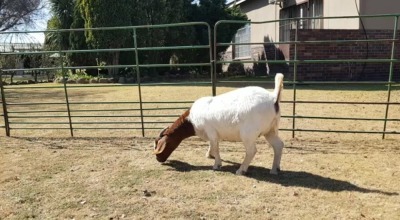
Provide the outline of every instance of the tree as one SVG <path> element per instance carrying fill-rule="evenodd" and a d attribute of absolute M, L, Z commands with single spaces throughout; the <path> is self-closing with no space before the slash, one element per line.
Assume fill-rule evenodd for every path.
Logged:
<path fill-rule="evenodd" d="M 101 0 L 78 0 L 78 2 L 84 22 L 86 28 L 108 27 L 127 26 L 131 25 L 131 8 L 132 0 L 121 0 L 117 1 Z M 123 48 L 127 40 L 131 35 L 129 30 L 123 29 L 125 30 L 104 30 L 100 31 L 88 30 L 86 33 L 86 42 L 93 48 Z M 117 65 L 119 64 L 119 60 L 120 52 L 117 51 L 110 54 L 108 54 L 102 57 L 108 64 Z M 117 69 L 110 69 L 112 75 L 117 75 L 118 71 Z"/>
<path fill-rule="evenodd" d="M 15 68 L 16 65 L 19 61 L 19 57 L 16 55 L 4 55 L 0 56 L 0 68 L 5 69 L 11 69 Z M 10 72 L 7 72 L 7 75 L 10 75 L 10 82 L 13 83 L 13 78 L 16 72 L 14 71 Z M 14 52 L 14 50 L 12 47 L 12 52 Z"/>
<path fill-rule="evenodd" d="M 236 5 L 230 8 L 227 7 L 225 0 L 200 0 L 198 4 L 190 8 L 190 12 L 189 14 L 188 21 L 201 21 L 206 22 L 210 25 L 211 29 L 212 39 L 213 39 L 214 27 L 216 23 L 220 20 L 240 20 L 244 21 L 247 20 L 247 16 L 241 12 L 240 7 Z M 226 24 L 219 27 L 217 35 L 217 42 L 230 42 L 237 30 L 243 26 L 243 24 Z M 208 39 L 208 33 L 206 27 L 200 26 L 196 28 L 196 33 L 198 44 L 205 45 L 209 44 Z M 209 57 L 207 52 L 196 52 L 197 60 L 205 62 L 208 60 L 204 60 Z M 217 57 L 211 59 L 220 59 L 221 52 L 225 52 L 228 46 L 219 46 L 216 51 Z M 221 71 L 221 65 L 217 68 Z M 212 44 L 211 48 L 215 48 Z"/>
<path fill-rule="evenodd" d="M 51 7 L 53 14 L 52 20 L 54 20 L 53 23 L 56 29 L 68 29 L 70 28 L 72 23 L 73 23 L 73 15 L 74 11 L 75 1 L 67 0 L 49 0 L 51 4 Z M 49 38 L 56 40 L 58 45 L 64 50 L 69 48 L 69 32 L 63 32 L 59 33 L 53 32 L 50 34 L 56 35 Z"/>
<path fill-rule="evenodd" d="M 95 66 L 99 64 L 96 61 L 96 54 L 92 53 L 72 53 L 67 55 L 71 66 Z M 86 41 L 85 32 L 83 31 L 71 31 L 69 34 L 69 44 L 71 50 L 85 50 L 90 49 Z M 84 28 L 85 24 L 81 11 L 77 3 L 74 8 L 73 21 L 71 25 L 71 29 L 75 29 Z M 98 72 L 97 69 L 86 69 L 86 73 L 93 76 L 98 76 Z"/>
<path fill-rule="evenodd" d="M 195 3 L 191 0 L 121 0 L 117 1 L 101 0 L 51 0 L 54 17 L 48 22 L 48 29 L 54 28 L 58 29 L 79 28 L 88 28 L 85 32 L 73 31 L 60 37 L 55 31 L 46 35 L 47 46 L 56 49 L 55 45 L 61 45 L 61 49 L 71 49 L 75 50 L 86 49 L 116 49 L 126 47 L 133 47 L 133 30 L 126 29 L 110 30 L 94 30 L 90 28 L 106 27 L 151 25 L 200 21 L 207 22 L 212 28 L 218 20 L 246 20 L 247 18 L 238 7 L 227 8 L 224 0 L 200 0 Z M 138 47 L 156 47 L 190 45 L 209 45 L 208 27 L 202 26 L 185 26 L 187 27 L 151 28 L 143 28 L 137 29 L 137 39 Z M 172 51 L 166 50 L 144 50 L 139 53 L 139 62 L 152 64 L 161 63 L 168 63 L 171 56 L 175 54 L 181 63 L 200 62 L 209 62 L 209 51 L 203 50 L 176 50 Z M 99 62 L 104 62 L 108 65 L 131 64 L 135 61 L 134 52 L 114 52 L 97 54 L 91 53 L 67 54 L 69 64 L 76 66 L 92 65 L 97 57 Z M 218 36 L 223 42 L 230 41 L 236 32 L 242 25 L 228 25 Z M 110 73 L 114 76 L 118 75 L 117 69 L 109 69 Z M 224 51 L 227 47 L 218 47 L 218 52 Z M 168 68 L 158 69 L 158 71 L 168 70 Z M 153 73 L 156 74 L 156 69 L 152 68 Z"/>
<path fill-rule="evenodd" d="M 44 42 L 46 50 L 59 50 L 60 48 L 61 43 L 60 39 L 61 40 L 57 33 L 58 32 L 46 32 L 45 35 L 45 42 Z M 53 16 L 48 20 L 47 25 L 47 30 L 55 30 L 59 29 L 61 25 L 59 19 L 55 16 Z"/>
<path fill-rule="evenodd" d="M 132 9 L 132 25 L 147 25 L 166 24 L 186 22 L 187 12 L 187 7 L 191 5 L 191 0 L 153 0 L 147 1 L 135 0 Z M 193 27 L 175 27 L 151 29 L 139 29 L 137 33 L 138 38 L 137 38 L 139 47 L 156 47 L 171 46 L 190 45 L 194 43 L 195 33 Z M 141 62 L 152 63 L 168 63 L 172 55 L 179 57 L 180 61 L 185 62 L 185 58 L 191 58 L 187 51 L 179 50 L 175 51 L 141 51 L 139 58 Z M 156 69 L 155 68 L 150 69 L 150 75 L 156 75 Z M 158 72 L 168 71 L 170 68 L 158 68 Z"/>
<path fill-rule="evenodd" d="M 43 7 L 42 0 L 0 0 L 0 31 L 5 31 L 11 29 L 15 27 L 23 24 L 28 25 L 33 22 L 33 17 L 39 14 L 40 11 Z"/>
<path fill-rule="evenodd" d="M 25 68 L 29 69 L 32 68 L 39 68 L 42 64 L 42 54 L 31 54 L 29 55 L 24 55 L 22 56 L 24 69 Z M 32 69 L 31 74 L 34 78 L 35 83 L 39 82 L 38 81 L 38 76 L 40 73 L 41 72 L 37 70 L 33 70 Z M 31 48 L 31 50 L 35 50 L 35 48 Z"/>

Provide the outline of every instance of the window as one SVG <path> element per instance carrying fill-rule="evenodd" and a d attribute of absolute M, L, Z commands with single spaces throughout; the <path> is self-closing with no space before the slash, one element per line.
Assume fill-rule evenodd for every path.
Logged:
<path fill-rule="evenodd" d="M 250 24 L 246 24 L 246 26 L 238 30 L 234 38 L 234 43 L 250 43 L 250 34 L 251 28 Z M 235 59 L 239 58 L 248 57 L 251 55 L 251 45 L 249 44 L 245 44 L 247 45 L 234 45 L 234 57 Z"/>
<path fill-rule="evenodd" d="M 308 17 L 317 18 L 323 16 L 323 0 L 309 0 L 308 2 L 301 4 L 285 8 L 280 11 L 280 19 L 295 18 L 304 18 Z M 298 28 L 301 29 L 323 29 L 323 24 L 322 19 L 300 19 L 296 22 L 295 20 L 289 21 L 280 21 L 280 41 L 290 41 L 290 30 Z"/>

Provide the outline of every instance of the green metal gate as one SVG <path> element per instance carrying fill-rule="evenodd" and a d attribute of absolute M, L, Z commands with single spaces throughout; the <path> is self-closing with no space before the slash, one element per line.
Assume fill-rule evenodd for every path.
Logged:
<path fill-rule="evenodd" d="M 142 83 L 143 71 L 150 68 L 168 68 L 172 66 L 179 68 L 190 67 L 208 68 L 210 75 L 214 73 L 211 56 L 211 30 L 208 24 L 204 22 L 194 22 L 190 23 L 183 23 L 146 26 L 116 27 L 105 28 L 77 29 L 46 31 L 46 33 L 55 33 L 60 37 L 62 33 L 92 31 L 104 31 L 127 30 L 132 31 L 132 43 L 133 47 L 125 48 L 74 50 L 40 51 L 24 51 L 2 52 L 1 56 L 42 55 L 58 55 L 55 59 L 56 65 L 52 67 L 45 66 L 27 69 L 21 68 L 1 68 L 0 82 L 4 81 L 4 76 L 17 71 L 62 71 L 62 86 L 18 85 L 1 85 L 1 95 L 4 123 L 1 127 L 6 130 L 6 135 L 10 136 L 12 130 L 35 130 L 39 132 L 46 130 L 68 130 L 72 137 L 75 130 L 140 130 L 143 137 L 146 130 L 159 129 L 158 125 L 167 122 L 146 121 L 154 118 L 177 117 L 173 115 L 144 114 L 144 111 L 169 110 L 182 110 L 188 107 L 192 100 L 175 101 L 143 101 L 142 96 L 143 87 L 160 86 L 176 86 L 205 85 L 210 86 L 210 96 L 212 91 L 211 86 L 211 80 L 212 76 L 199 82 Z M 145 30 L 170 29 L 184 27 L 200 27 L 207 29 L 209 42 L 203 45 L 160 46 L 146 47 L 139 47 L 138 40 L 138 31 Z M 106 69 L 109 68 L 132 68 L 136 75 L 135 83 L 119 84 L 108 84 L 78 85 L 68 84 L 68 77 L 66 73 L 71 70 L 92 69 Z M 104 53 L 117 52 L 134 52 L 134 64 L 118 65 L 74 66 L 65 66 L 64 58 L 66 54 Z M 207 62 L 169 64 L 161 63 L 140 63 L 139 54 L 148 51 L 172 51 L 174 50 L 207 50 L 209 57 Z M 93 88 L 112 89 L 138 89 L 131 94 L 138 96 L 136 100 L 124 101 L 110 101 L 84 102 L 77 100 L 72 100 L 71 95 L 76 90 L 83 90 L 88 91 Z M 23 95 L 38 90 L 50 91 L 61 99 L 60 101 L 41 102 L 21 101 Z M 92 118 L 95 120 L 84 122 L 77 120 L 84 118 Z M 152 105 L 171 105 L 176 105 L 171 107 L 152 107 Z M 107 105 L 108 109 L 98 109 L 99 105 Z M 1 34 L 19 34 L 22 32 L 9 32 Z M 79 106 L 91 106 L 84 109 Z M 133 119 L 130 122 L 124 119 Z M 155 126 L 145 127 L 150 124 Z M 21 97 L 11 97 L 12 95 Z M 175 106 L 180 104 L 184 106 Z"/>
<path fill-rule="evenodd" d="M 291 66 L 293 71 L 292 78 L 285 78 L 285 84 L 292 86 L 293 90 L 292 101 L 282 101 L 285 103 L 292 105 L 292 115 L 283 115 L 282 118 L 290 119 L 292 122 L 291 128 L 282 128 L 281 130 L 291 132 L 294 139 L 296 132 L 321 132 L 367 134 L 382 134 L 383 140 L 387 134 L 399 134 L 399 130 L 391 131 L 387 131 L 387 122 L 400 122 L 399 113 L 396 118 L 388 118 L 388 115 L 390 106 L 400 105 L 400 102 L 395 102 L 391 101 L 392 86 L 400 83 L 393 81 L 394 69 L 394 65 L 399 63 L 399 56 L 395 57 L 396 51 L 396 44 L 399 45 L 399 38 L 398 34 L 399 26 L 399 14 L 393 15 L 380 15 L 358 16 L 331 17 L 313 18 L 295 18 L 276 21 L 253 22 L 249 21 L 220 21 L 216 23 L 214 31 L 214 43 L 215 47 L 222 46 L 229 46 L 234 47 L 240 45 L 279 45 L 286 44 L 294 47 L 294 55 L 288 59 L 282 60 L 263 60 L 256 63 L 282 64 L 287 64 Z M 327 40 L 298 40 L 298 31 L 299 23 L 308 20 L 319 20 L 326 19 L 330 20 L 339 19 L 364 19 L 366 18 L 371 19 L 378 18 L 393 19 L 392 39 L 367 39 L 347 40 L 343 39 Z M 329 64 L 350 63 L 385 63 L 390 65 L 388 77 L 387 81 L 300 81 L 297 79 L 298 71 L 298 65 L 303 64 Z M 330 43 L 343 44 L 353 43 L 355 42 L 361 43 L 376 42 L 387 42 L 391 43 L 391 51 L 388 57 L 380 59 L 325 59 L 321 60 L 315 59 L 298 59 L 298 49 L 299 45 L 316 44 L 329 45 Z M 302 101 L 297 99 L 297 95 L 298 87 L 304 85 L 336 86 L 351 85 L 363 86 L 380 85 L 387 85 L 387 100 L 384 102 L 373 102 L 331 101 L 327 100 L 319 101 L 314 100 Z M 294 36 L 294 40 L 289 41 L 267 42 L 240 43 L 224 42 L 218 42 L 217 37 L 218 31 L 228 24 L 237 23 L 252 25 L 267 24 L 277 22 L 287 22 L 298 28 L 293 28 Z M 311 106 L 315 104 L 332 105 L 338 106 L 343 105 L 356 105 L 360 106 L 367 105 L 376 105 L 385 106 L 385 114 L 380 118 L 346 117 L 329 117 L 298 115 L 296 109 L 297 105 L 303 105 L 305 104 Z M 305 129 L 297 126 L 296 122 L 303 119 L 330 120 L 345 121 L 343 120 L 360 121 L 379 121 L 383 122 L 381 131 L 361 130 L 357 130 Z M 244 63 L 254 63 L 254 60 L 246 61 L 233 60 L 229 61 L 223 60 L 214 62 L 216 70 L 216 65 Z M 225 84 L 229 83 L 256 84 L 252 81 L 230 81 L 216 80 L 215 85 L 221 83 Z M 265 81 L 260 84 L 265 84 Z"/>
<path fill-rule="evenodd" d="M 43 66 L 29 69 L 19 68 L 1 68 L 0 83 L 11 73 L 19 71 L 58 71 L 62 73 L 62 84 L 53 86 L 27 85 L 10 85 L 0 84 L 3 123 L 0 127 L 9 137 L 13 130 L 26 130 L 40 132 L 48 130 L 65 130 L 73 137 L 78 130 L 104 130 L 108 131 L 121 130 L 139 130 L 142 136 L 146 136 L 146 131 L 162 129 L 163 124 L 168 124 L 185 109 L 189 107 L 193 100 L 182 100 L 177 93 L 177 100 L 143 100 L 143 91 L 156 87 L 184 86 L 188 89 L 193 88 L 188 86 L 205 86 L 210 88 L 208 95 L 216 95 L 221 85 L 229 86 L 234 85 L 273 85 L 272 77 L 260 81 L 248 80 L 222 79 L 218 78 L 217 65 L 265 63 L 288 65 L 292 70 L 290 77 L 285 77 L 286 88 L 291 87 L 292 95 L 291 99 L 282 102 L 291 108 L 291 114 L 282 115 L 283 119 L 290 120 L 291 127 L 282 127 L 282 131 L 291 132 L 293 138 L 298 132 L 321 132 L 375 134 L 381 134 L 383 139 L 388 134 L 399 134 L 400 130 L 387 130 L 388 122 L 400 122 L 398 114 L 393 118 L 389 117 L 390 106 L 399 106 L 400 102 L 391 101 L 393 86 L 399 86 L 398 82 L 393 81 L 395 65 L 399 63 L 399 59 L 396 55 L 396 45 L 400 42 L 397 34 L 399 15 L 386 15 L 362 16 L 361 18 L 392 18 L 394 23 L 392 39 L 325 40 L 314 40 L 302 41 L 297 38 L 297 29 L 294 29 L 294 40 L 290 41 L 243 43 L 217 42 L 219 32 L 223 30 L 223 26 L 234 23 L 247 24 L 261 24 L 288 21 L 298 26 L 300 19 L 290 19 L 275 21 L 256 22 L 232 21 L 219 21 L 212 29 L 207 23 L 201 22 L 146 26 L 95 28 L 90 30 L 99 31 L 129 30 L 132 34 L 132 47 L 79 50 L 35 51 L 23 51 L 1 52 L 1 56 L 39 55 L 45 56 L 58 55 L 53 66 Z M 301 81 L 297 79 L 298 66 L 302 64 L 349 63 L 385 63 L 390 66 L 388 81 Z M 311 59 L 299 59 L 298 46 L 309 44 L 329 44 L 333 42 L 339 44 L 375 42 L 391 42 L 390 56 L 383 59 L 325 59 L 321 60 Z M 304 85 L 327 86 L 348 86 L 353 85 L 360 86 L 387 85 L 386 100 L 382 102 L 370 101 L 366 102 L 319 100 L 299 100 L 298 92 Z M 183 27 L 196 27 L 201 26 L 207 28 L 209 43 L 204 45 L 189 45 L 141 47 L 138 43 L 139 31 L 146 30 L 169 29 Z M 222 46 L 257 45 L 292 45 L 294 54 L 289 59 L 281 60 L 217 60 L 217 48 Z M 77 71 L 83 69 L 113 69 L 131 69 L 135 71 L 137 82 L 127 84 L 101 84 L 97 85 L 69 84 L 67 72 L 73 70 Z M 327 117 L 308 115 L 299 115 L 297 110 L 299 105 L 315 106 L 320 105 L 339 106 L 343 105 L 372 106 L 385 106 L 385 114 L 378 118 L 348 117 Z M 107 53 L 113 52 L 130 52 L 134 54 L 133 64 L 119 65 L 66 66 L 63 58 L 68 54 Z M 176 64 L 164 63 L 142 63 L 139 59 L 141 53 L 151 51 L 172 51 L 174 50 L 207 50 L 209 55 L 209 62 L 183 63 Z M 145 82 L 141 81 L 149 68 L 170 68 L 171 66 L 182 68 L 196 67 L 206 69 L 208 78 L 202 78 L 198 80 L 179 80 L 167 83 Z M 359 129 L 346 130 L 318 129 L 301 128 L 298 122 L 305 119 L 310 120 L 337 121 L 373 121 L 382 122 L 381 130 Z M 90 89 L 102 88 L 105 92 L 131 91 L 132 97 L 125 101 L 107 100 L 93 102 L 81 100 L 79 95 L 84 92 L 90 95 Z M 49 97 L 49 101 L 32 101 L 24 96 L 31 93 Z M 86 29 L 71 29 L 69 30 L 55 30 L 46 32 L 55 33 L 59 36 L 63 33 L 77 31 L 82 33 Z M 317 19 L 339 19 L 360 18 L 361 17 L 326 17 Z M 94 119 L 89 122 L 82 119 Z M 301 18 L 303 20 L 316 18 Z M 166 114 L 162 112 L 171 112 Z"/>

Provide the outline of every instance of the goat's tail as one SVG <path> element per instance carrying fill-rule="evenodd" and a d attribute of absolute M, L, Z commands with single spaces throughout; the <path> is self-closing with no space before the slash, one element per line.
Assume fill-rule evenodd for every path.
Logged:
<path fill-rule="evenodd" d="M 275 103 L 279 103 L 281 99 L 281 95 L 283 88 L 283 81 L 284 75 L 281 73 L 277 73 L 275 77 L 275 85 L 274 94 L 276 98 L 275 99 Z"/>

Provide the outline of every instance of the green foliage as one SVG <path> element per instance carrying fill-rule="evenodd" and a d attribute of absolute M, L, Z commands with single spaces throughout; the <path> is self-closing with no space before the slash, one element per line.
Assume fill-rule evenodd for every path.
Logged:
<path fill-rule="evenodd" d="M 14 68 L 18 60 L 18 56 L 16 55 L 1 55 L 0 58 L 0 68 L 7 69 L 9 69 Z"/>
<path fill-rule="evenodd" d="M 212 29 L 211 34 L 215 33 L 213 30 L 216 22 L 220 20 L 247 20 L 247 16 L 241 12 L 239 6 L 235 6 L 229 9 L 225 4 L 225 0 L 200 0 L 197 6 L 191 8 L 191 14 L 189 17 L 189 21 L 202 21 L 206 22 L 210 25 Z M 217 35 L 218 37 L 217 42 L 230 42 L 237 30 L 243 26 L 243 24 L 226 24 L 223 26 L 219 26 Z M 196 27 L 196 36 L 199 44 L 208 44 L 208 33 L 206 27 Z M 217 57 L 214 59 L 220 59 L 220 53 L 226 50 L 228 46 L 223 47 L 217 47 Z M 197 58 L 203 61 L 208 61 L 204 58 L 210 57 L 203 53 L 197 54 Z"/>
<path fill-rule="evenodd" d="M 72 53 L 67 55 L 68 59 L 71 66 L 89 66 L 96 65 L 96 54 L 90 53 Z M 69 44 L 71 50 L 84 50 L 89 49 L 88 45 L 86 41 L 85 32 L 83 31 L 71 31 L 69 34 Z M 73 22 L 71 24 L 71 28 L 74 29 L 84 28 L 85 23 L 82 15 L 78 5 L 76 4 L 74 8 L 73 18 Z M 97 75 L 97 69 L 87 69 L 87 73 L 91 75 Z"/>
<path fill-rule="evenodd" d="M 54 15 L 52 19 L 56 19 L 57 21 L 57 29 L 69 29 L 73 21 L 74 1 L 68 0 L 50 0 L 51 8 Z M 69 47 L 69 33 L 67 32 L 62 32 L 58 34 L 57 35 L 58 40 L 57 44 L 62 48 L 60 49 L 68 49 Z"/>
<path fill-rule="evenodd" d="M 195 3 L 191 0 L 121 0 L 117 1 L 101 0 L 50 0 L 54 16 L 48 23 L 48 29 L 88 28 L 139 25 L 149 25 L 200 21 L 207 22 L 212 28 L 218 20 L 247 20 L 246 16 L 241 12 L 239 7 L 226 8 L 225 0 L 201 0 Z M 84 32 L 75 31 L 59 35 L 55 32 L 46 34 L 46 46 L 55 50 L 60 49 L 70 49 L 74 50 L 119 48 L 133 47 L 133 35 L 132 30 L 88 30 Z M 196 26 L 192 27 L 145 29 L 137 29 L 137 41 L 138 47 L 155 47 L 189 45 L 208 45 L 210 41 L 207 27 Z M 139 56 L 140 63 L 168 63 L 172 54 L 176 54 L 180 63 L 199 62 L 207 62 L 211 59 L 208 50 L 176 50 L 174 51 L 140 51 Z M 75 66 L 88 66 L 95 65 L 97 61 L 107 63 L 107 65 L 130 64 L 135 62 L 134 52 L 114 52 L 100 54 L 86 53 L 67 54 L 68 65 Z M 242 24 L 225 26 L 218 35 L 218 42 L 229 42 Z M 150 70 L 149 74 L 158 74 L 153 71 L 168 71 L 170 68 L 160 68 Z M 119 74 L 122 70 L 110 70 L 112 75 Z M 218 54 L 228 47 L 218 47 Z M 88 75 L 94 75 L 89 69 Z"/>
<path fill-rule="evenodd" d="M 85 28 L 108 27 L 127 26 L 131 25 L 131 7 L 132 0 L 121 0 L 117 1 L 101 0 L 78 0 L 78 5 L 83 19 Z M 127 40 L 131 38 L 131 31 L 126 29 L 122 29 L 120 30 L 87 30 L 86 35 L 86 41 L 91 48 L 121 48 L 126 47 Z M 120 52 L 113 52 L 100 57 L 100 58 L 113 65 L 119 65 Z M 118 70 L 116 69 L 111 69 L 111 75 L 118 75 Z"/>
<path fill-rule="evenodd" d="M 64 70 L 65 74 L 65 76 L 64 77 L 70 79 L 74 80 L 81 79 L 91 79 L 95 77 L 89 75 L 86 73 L 86 69 L 79 69 L 74 71 L 70 70 Z M 63 70 L 58 70 L 55 75 L 56 78 L 63 78 Z"/>
<path fill-rule="evenodd" d="M 232 75 L 245 75 L 245 71 L 244 64 L 242 63 L 232 63 L 230 64 L 229 64 L 228 68 L 228 72 Z"/>
<path fill-rule="evenodd" d="M 253 70 L 255 75 L 258 76 L 263 76 L 267 75 L 267 67 L 266 63 L 260 63 L 255 61 L 253 64 Z M 266 61 L 266 58 L 265 53 L 264 53 L 258 55 L 258 61 Z"/>
<path fill-rule="evenodd" d="M 48 50 L 58 50 L 60 47 L 61 42 L 59 37 L 58 36 L 57 32 L 46 32 L 45 35 L 45 48 Z M 57 17 L 53 15 L 48 21 L 47 24 L 47 29 L 50 30 L 54 30 L 61 29 L 61 26 L 60 21 Z"/>
<path fill-rule="evenodd" d="M 84 22 L 84 28 L 106 27 L 127 26 L 131 25 L 131 6 L 132 0 L 121 0 L 117 1 L 101 0 L 78 0 L 81 12 Z M 123 47 L 125 42 L 130 36 L 130 32 L 126 30 L 98 31 L 88 30 L 86 34 L 86 41 L 94 48 L 118 48 Z"/>

